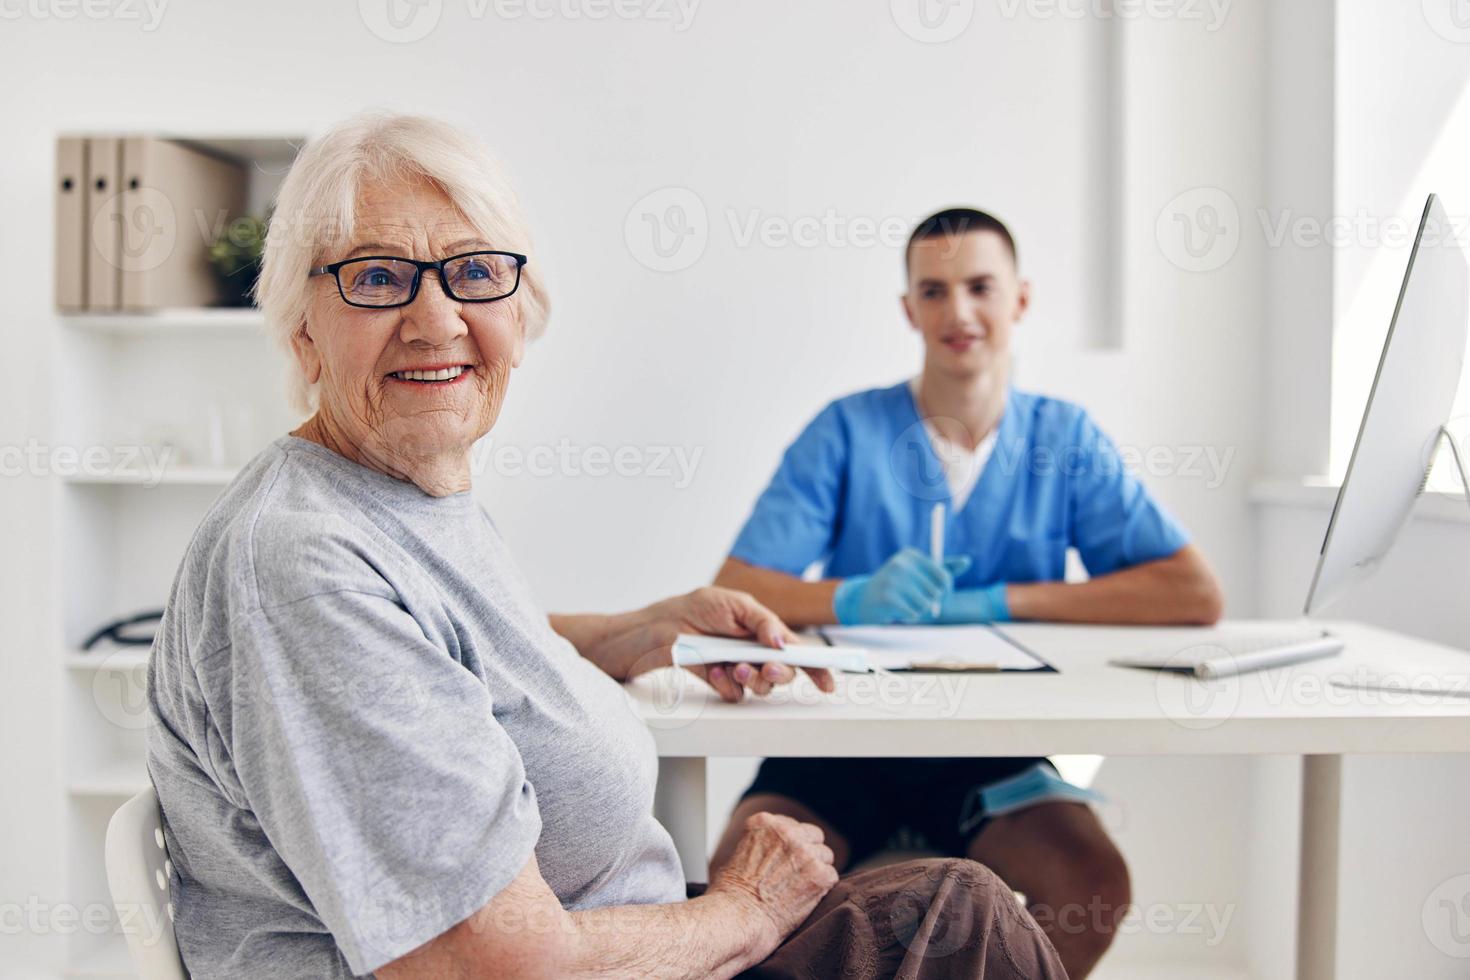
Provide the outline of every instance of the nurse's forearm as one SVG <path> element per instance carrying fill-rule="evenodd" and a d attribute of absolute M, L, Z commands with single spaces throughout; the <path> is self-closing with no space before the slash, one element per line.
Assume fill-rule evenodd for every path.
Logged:
<path fill-rule="evenodd" d="M 1149 562 L 1080 583 L 1014 583 L 1007 585 L 1007 601 L 1012 619 L 1066 622 L 1190 625 L 1209 624 L 1218 620 L 1223 610 L 1223 596 L 1214 575 L 1199 550 L 1190 545 L 1167 558 Z"/>
<path fill-rule="evenodd" d="M 714 585 L 748 592 L 792 627 L 835 624 L 836 620 L 833 610 L 833 595 L 840 581 L 835 579 L 810 582 L 784 573 L 758 567 L 732 557 L 727 559 L 715 579 Z"/>

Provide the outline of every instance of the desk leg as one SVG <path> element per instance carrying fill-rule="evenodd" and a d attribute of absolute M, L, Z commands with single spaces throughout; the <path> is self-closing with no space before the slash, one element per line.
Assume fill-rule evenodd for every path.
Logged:
<path fill-rule="evenodd" d="M 681 860 L 686 880 L 694 882 L 708 881 L 707 820 L 707 763 L 704 757 L 665 757 L 660 759 L 655 804 L 655 816 L 671 835 Z"/>
<path fill-rule="evenodd" d="M 1336 961 L 1341 813 L 1342 755 L 1311 755 L 1303 757 L 1302 801 L 1297 952 L 1297 980 L 1333 980 L 1337 975 Z"/>

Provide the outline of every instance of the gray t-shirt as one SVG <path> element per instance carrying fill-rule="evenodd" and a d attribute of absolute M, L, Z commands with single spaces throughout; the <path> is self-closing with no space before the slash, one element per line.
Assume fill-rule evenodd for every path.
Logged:
<path fill-rule="evenodd" d="M 657 761 L 652 740 L 623 689 L 550 629 L 494 526 L 468 492 L 437 498 L 302 439 L 286 435 L 253 460 L 217 500 L 193 537 L 174 584 L 149 666 L 148 768 L 163 810 L 177 934 L 184 964 L 197 977 L 332 978 L 370 972 L 442 933 L 487 903 L 535 856 L 544 879 L 568 909 L 683 901 L 683 876 L 670 837 L 651 815 Z"/>

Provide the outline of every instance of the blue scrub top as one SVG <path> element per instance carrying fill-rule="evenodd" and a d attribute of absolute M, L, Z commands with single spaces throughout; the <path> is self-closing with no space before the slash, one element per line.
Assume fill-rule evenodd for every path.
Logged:
<path fill-rule="evenodd" d="M 1063 580 L 1067 548 L 1075 546 L 1090 575 L 1099 575 L 1171 555 L 1189 542 L 1188 535 L 1125 468 L 1115 446 L 1078 405 L 1010 388 L 994 448 L 962 510 L 954 513 L 947 479 L 906 383 L 845 396 L 829 404 L 791 445 L 732 548 L 731 555 L 753 565 L 800 575 L 815 562 L 823 563 L 825 576 L 840 578 L 871 573 L 896 552 L 910 545 L 928 554 L 933 504 L 946 503 L 945 554 L 971 556 L 973 565 L 955 583 L 961 589 L 1000 583 Z"/>

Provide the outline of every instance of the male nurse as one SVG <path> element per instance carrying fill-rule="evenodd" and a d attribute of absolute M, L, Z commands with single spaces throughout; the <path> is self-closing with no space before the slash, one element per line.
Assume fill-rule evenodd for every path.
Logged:
<path fill-rule="evenodd" d="M 925 346 L 922 370 L 912 380 L 839 398 L 824 408 L 789 447 L 717 576 L 717 584 L 749 591 L 790 624 L 1000 623 L 1015 620 L 1105 623 L 1209 624 L 1221 616 L 1222 592 L 1207 562 L 1183 529 L 1127 470 L 1114 445 L 1080 406 L 1011 386 L 1010 341 L 1029 304 L 1030 283 L 1020 278 L 1015 241 L 1003 222 L 978 210 L 957 207 L 921 221 L 909 240 L 903 311 Z M 982 861 L 1024 896 L 1075 980 L 1088 976 L 1107 948 L 1131 901 L 1127 865 L 1088 804 L 1090 793 L 1064 782 L 1046 759 L 791 759 L 767 759 L 735 811 L 712 863 L 728 860 L 748 816 L 759 811 L 784 813 L 822 827 L 841 871 L 896 841 Z M 935 505 L 942 505 L 944 556 L 937 562 L 929 553 Z M 1084 582 L 1064 582 L 1067 549 L 1075 547 L 1090 578 Z M 821 579 L 803 576 L 817 566 Z"/>

